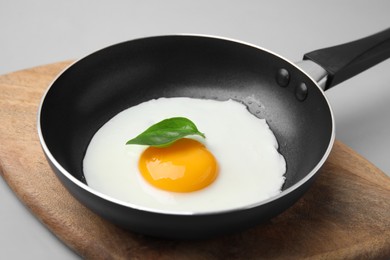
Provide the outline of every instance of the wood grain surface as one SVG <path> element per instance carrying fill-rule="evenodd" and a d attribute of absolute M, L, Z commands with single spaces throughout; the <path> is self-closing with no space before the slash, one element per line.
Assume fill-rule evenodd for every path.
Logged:
<path fill-rule="evenodd" d="M 0 76 L 0 171 L 2 176 L 18 197 L 40 221 L 66 244 L 84 258 L 105 259 L 267 259 L 390 259 L 390 178 L 370 163 L 337 140 L 328 160 L 314 184 L 306 194 L 292 207 L 280 215 L 266 223 L 240 233 L 213 239 L 200 241 L 172 241 L 153 238 L 136 234 L 121 229 L 100 218 L 80 204 L 65 190 L 47 164 L 38 140 L 36 125 L 37 111 L 41 97 L 50 83 L 70 62 L 61 62 Z"/>

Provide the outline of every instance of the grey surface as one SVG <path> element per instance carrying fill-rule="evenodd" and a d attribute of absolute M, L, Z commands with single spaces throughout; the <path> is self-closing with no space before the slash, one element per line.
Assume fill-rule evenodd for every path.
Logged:
<path fill-rule="evenodd" d="M 145 36 L 178 33 L 194 33 L 215 35 L 238 39 L 264 47 L 294 61 L 299 61 L 306 52 L 356 39 L 384 29 L 390 26 L 390 1 L 339 1 L 335 0 L 329 1 L 216 1 L 209 0 L 187 1 L 182 0 L 168 1 L 99 1 L 85 0 L 51 1 L 47 0 L 27 1 L 16 0 L 10 1 L 0 0 L 0 74 L 69 59 L 76 59 L 105 46 L 127 40 Z M 336 121 L 336 137 L 364 156 L 383 171 L 390 175 L 390 59 L 326 92 L 332 106 Z M 78 257 L 51 233 L 21 204 L 2 179 L 0 179 L 0 259 L 73 259 Z"/>

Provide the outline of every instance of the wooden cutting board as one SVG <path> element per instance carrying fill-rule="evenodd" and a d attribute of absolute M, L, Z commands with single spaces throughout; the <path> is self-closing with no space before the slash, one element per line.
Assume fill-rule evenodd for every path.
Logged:
<path fill-rule="evenodd" d="M 0 76 L 0 171 L 2 176 L 18 197 L 31 211 L 42 222 L 67 245 L 83 257 L 90 258 L 119 259 L 123 258 L 160 259 L 223 259 L 227 258 L 260 259 L 390 259 L 390 178 L 370 163 L 337 140 L 329 158 L 311 189 L 292 207 L 282 214 L 266 223 L 240 233 L 203 241 L 171 241 L 147 237 L 123 230 L 100 218 L 80 204 L 64 189 L 46 162 L 38 140 L 36 126 L 37 109 L 42 95 L 55 76 L 67 66 L 70 62 L 63 62 L 21 71 Z"/>

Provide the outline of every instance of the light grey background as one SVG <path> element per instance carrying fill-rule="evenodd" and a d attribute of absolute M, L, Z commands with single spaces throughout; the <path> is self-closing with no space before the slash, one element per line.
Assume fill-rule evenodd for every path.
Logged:
<path fill-rule="evenodd" d="M 80 58 L 93 51 L 115 43 L 145 36 L 178 33 L 208 34 L 234 38 L 261 46 L 280 54 L 293 61 L 299 61 L 306 52 L 356 39 L 384 29 L 390 26 L 390 1 L 343 0 L 319 1 L 308 0 L 290 1 L 254 1 L 171 0 L 161 1 L 137 1 L 69 0 L 65 1 L 41 0 L 32 1 L 10 0 L 0 0 L 0 74 L 60 61 Z M 334 111 L 336 122 L 336 136 L 386 173 L 390 175 L 390 59 L 326 92 Z M 74 259 L 78 257 L 42 225 L 17 199 L 0 177 L 0 259 Z"/>

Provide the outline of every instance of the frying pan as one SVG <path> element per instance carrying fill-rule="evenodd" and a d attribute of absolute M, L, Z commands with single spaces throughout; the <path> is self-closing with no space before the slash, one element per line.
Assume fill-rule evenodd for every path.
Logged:
<path fill-rule="evenodd" d="M 390 28 L 369 37 L 343 45 L 311 52 L 305 55 L 303 61 L 297 65 L 269 51 L 247 43 L 216 37 L 196 35 L 175 35 L 150 37 L 128 41 L 102 49 L 74 63 L 56 78 L 43 97 L 38 114 L 38 133 L 43 150 L 51 167 L 63 184 L 76 199 L 96 213 L 117 225 L 136 232 L 153 236 L 181 239 L 195 239 L 212 237 L 245 229 L 267 220 L 281 213 L 295 203 L 310 186 L 331 151 L 335 136 L 333 113 L 322 88 L 327 89 L 390 57 Z M 83 175 L 82 162 L 86 149 L 94 133 L 107 121 L 122 110 L 148 100 L 161 97 L 184 97 L 221 100 L 233 99 L 244 103 L 250 112 L 260 118 L 265 118 L 278 140 L 280 153 L 285 157 L 287 165 L 286 181 L 280 194 L 268 200 L 228 210 L 198 213 L 194 212 L 183 213 L 145 208 L 120 201 L 89 188 Z"/>

